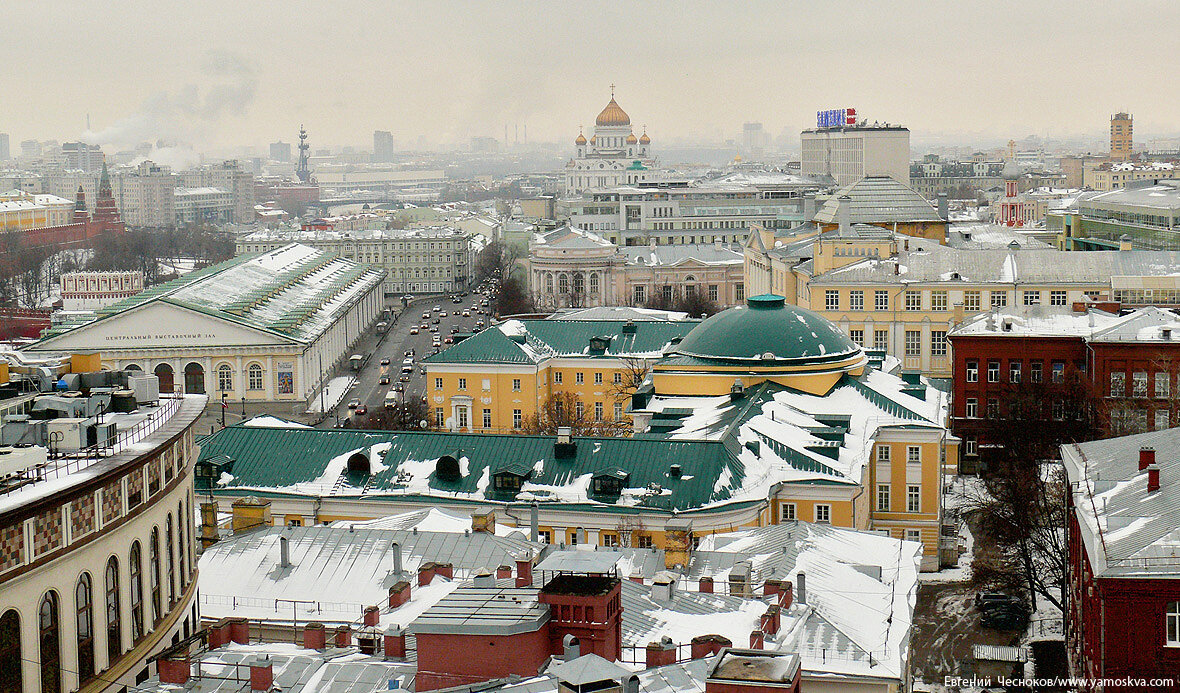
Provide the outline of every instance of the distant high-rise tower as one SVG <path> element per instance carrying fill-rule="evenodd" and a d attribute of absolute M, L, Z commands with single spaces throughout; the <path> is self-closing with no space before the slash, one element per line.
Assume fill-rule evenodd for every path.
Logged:
<path fill-rule="evenodd" d="M 11 158 L 10 143 L 10 139 L 8 133 L 0 133 L 0 161 L 4 161 Z"/>
<path fill-rule="evenodd" d="M 298 146 L 299 154 L 298 162 L 296 170 L 296 175 L 301 182 L 307 183 L 311 181 L 311 175 L 308 164 L 310 147 L 307 143 L 307 132 L 301 124 L 299 134 L 299 142 Z"/>
<path fill-rule="evenodd" d="M 391 132 L 378 130 L 373 132 L 373 156 L 372 160 L 375 162 L 392 162 L 394 159 L 394 140 Z"/>
<path fill-rule="evenodd" d="M 1133 143 L 1133 116 L 1124 112 L 1114 114 L 1111 118 L 1110 133 L 1110 155 L 1112 159 L 1124 160 L 1131 159 Z"/>
<path fill-rule="evenodd" d="M 290 143 L 279 141 L 269 144 L 269 158 L 274 161 L 285 163 L 290 162 L 292 150 Z"/>

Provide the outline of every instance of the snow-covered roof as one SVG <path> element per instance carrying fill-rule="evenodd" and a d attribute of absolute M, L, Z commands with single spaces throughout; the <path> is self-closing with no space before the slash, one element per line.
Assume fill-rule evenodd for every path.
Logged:
<path fill-rule="evenodd" d="M 1030 233 L 1020 229 L 996 224 L 977 223 L 973 224 L 954 224 L 948 229 L 947 245 L 953 248 L 964 249 L 1007 249 L 1010 243 L 1016 242 L 1024 249 L 1049 249 L 1054 247 L 1036 238 Z M 1038 229 L 1043 233 L 1044 229 Z"/>
<path fill-rule="evenodd" d="M 951 331 L 949 336 L 1042 337 L 1088 337 L 1124 321 L 1127 317 L 1096 310 L 1076 312 L 1069 306 L 1049 306 L 1044 304 L 1033 306 L 1017 306 L 998 308 L 969 317 Z"/>
<path fill-rule="evenodd" d="M 678 321 L 688 319 L 687 313 L 674 311 L 625 306 L 600 306 L 587 308 L 572 308 L 560 309 L 546 319 L 553 320 L 604 320 L 635 321 Z"/>
<path fill-rule="evenodd" d="M 665 266 L 673 267 L 685 264 L 697 263 L 707 265 L 740 265 L 744 263 L 744 256 L 737 245 L 730 246 L 719 244 L 674 244 L 670 245 L 638 246 L 624 246 L 619 249 L 628 265 Z"/>
<path fill-rule="evenodd" d="M 1096 577 L 1124 577 L 1145 576 L 1177 578 L 1180 574 L 1180 427 L 1163 430 L 1063 446 L 1062 457 L 1073 495 L 1073 508 L 1086 554 Z M 1154 465 L 1159 471 L 1160 489 L 1148 491 L 1148 472 L 1138 468 L 1142 448 L 1154 449 Z"/>

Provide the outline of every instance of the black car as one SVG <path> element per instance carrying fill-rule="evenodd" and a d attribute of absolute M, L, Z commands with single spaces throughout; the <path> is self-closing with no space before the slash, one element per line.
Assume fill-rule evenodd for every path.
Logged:
<path fill-rule="evenodd" d="M 990 607 L 984 610 L 980 617 L 980 627 L 999 630 L 1022 631 L 1027 627 L 1029 618 L 1028 608 L 1021 604 L 1012 604 L 1002 603 Z"/>
<path fill-rule="evenodd" d="M 1024 603 L 1017 597 L 1003 593 L 997 592 L 979 592 L 975 598 L 975 607 L 982 611 L 994 606 L 1020 604 Z"/>

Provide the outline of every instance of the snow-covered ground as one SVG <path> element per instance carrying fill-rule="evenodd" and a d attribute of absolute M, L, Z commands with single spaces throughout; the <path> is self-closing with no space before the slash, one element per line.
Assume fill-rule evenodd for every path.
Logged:
<path fill-rule="evenodd" d="M 355 383 L 355 376 L 340 376 L 330 380 L 322 391 L 316 394 L 308 409 L 308 413 L 320 413 L 326 410 L 330 410 L 338 406 Z"/>
<path fill-rule="evenodd" d="M 919 581 L 926 583 L 935 583 L 969 581 L 972 575 L 972 565 L 974 545 L 974 538 L 967 522 L 959 520 L 959 544 L 964 547 L 955 567 L 943 569 L 937 572 L 919 574 Z M 945 494 L 944 503 L 948 515 L 953 514 L 958 515 L 958 511 L 963 507 L 966 494 L 977 486 L 980 480 L 975 477 L 958 476 L 950 483 L 950 490 Z"/>

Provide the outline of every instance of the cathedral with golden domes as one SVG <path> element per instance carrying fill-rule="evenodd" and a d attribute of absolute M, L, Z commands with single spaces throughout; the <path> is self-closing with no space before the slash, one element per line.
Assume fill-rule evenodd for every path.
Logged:
<path fill-rule="evenodd" d="M 614 88 L 612 84 L 610 101 L 597 116 L 593 132 L 588 141 L 581 130 L 575 140 L 576 156 L 565 165 L 565 194 L 577 194 L 592 189 L 609 188 L 642 182 L 654 177 L 657 161 L 650 154 L 651 140 L 644 129 L 640 137 L 636 137 L 629 117 L 614 98 Z"/>

